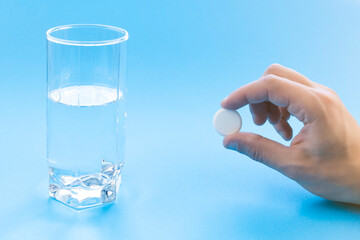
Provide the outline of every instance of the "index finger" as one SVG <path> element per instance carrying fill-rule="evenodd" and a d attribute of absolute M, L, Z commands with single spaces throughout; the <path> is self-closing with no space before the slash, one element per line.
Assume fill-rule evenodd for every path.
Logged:
<path fill-rule="evenodd" d="M 316 99 L 310 88 L 299 83 L 271 74 L 270 74 L 263 77 L 258 80 L 241 87 L 232 93 L 221 102 L 221 107 L 229 109 L 237 109 L 252 103 L 260 103 L 265 101 L 269 101 L 275 105 L 287 108 L 289 112 L 303 122 L 307 122 L 311 121 L 316 113 L 314 106 Z"/>

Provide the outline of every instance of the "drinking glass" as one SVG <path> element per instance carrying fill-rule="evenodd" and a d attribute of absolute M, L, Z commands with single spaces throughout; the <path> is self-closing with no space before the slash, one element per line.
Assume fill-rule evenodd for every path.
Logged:
<path fill-rule="evenodd" d="M 115 201 L 121 180 L 121 171 L 124 160 L 125 130 L 125 119 L 126 115 L 124 103 L 125 93 L 125 51 L 128 34 L 125 30 L 116 27 L 96 24 L 74 24 L 55 27 L 47 31 L 47 157 L 49 169 L 49 195 L 64 204 L 76 209 L 81 209 Z"/>

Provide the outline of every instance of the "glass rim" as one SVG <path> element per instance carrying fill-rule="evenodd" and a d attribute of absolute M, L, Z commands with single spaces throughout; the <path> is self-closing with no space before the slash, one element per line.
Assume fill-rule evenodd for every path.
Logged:
<path fill-rule="evenodd" d="M 128 32 L 125 30 L 121 28 L 108 25 L 96 24 L 69 24 L 67 25 L 63 25 L 54 27 L 48 30 L 47 30 L 46 34 L 47 36 L 47 40 L 48 40 L 55 43 L 68 45 L 81 46 L 99 46 L 110 45 L 120 43 L 125 41 L 128 40 Z M 106 40 L 86 41 L 69 40 L 55 37 L 54 38 L 51 34 L 58 31 L 74 28 L 78 28 L 81 27 L 89 27 L 106 29 L 122 33 L 124 35 L 123 36 Z"/>

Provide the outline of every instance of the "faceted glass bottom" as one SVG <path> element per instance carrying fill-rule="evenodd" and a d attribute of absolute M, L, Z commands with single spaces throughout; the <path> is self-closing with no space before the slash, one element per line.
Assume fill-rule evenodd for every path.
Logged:
<path fill-rule="evenodd" d="M 79 210 L 104 204 L 114 202 L 116 197 L 121 180 L 121 164 L 120 166 L 116 164 L 103 161 L 100 173 L 78 176 L 72 172 L 52 167 L 49 167 L 49 195 L 60 202 L 73 208 Z"/>

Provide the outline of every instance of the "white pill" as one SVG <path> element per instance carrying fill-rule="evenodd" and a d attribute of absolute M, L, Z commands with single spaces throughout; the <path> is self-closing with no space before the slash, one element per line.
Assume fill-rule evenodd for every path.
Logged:
<path fill-rule="evenodd" d="M 220 134 L 224 136 L 232 134 L 238 132 L 241 128 L 242 124 L 242 120 L 240 115 L 237 111 L 233 110 L 225 109 L 219 109 L 215 114 L 213 120 L 213 124 L 216 131 Z"/>

